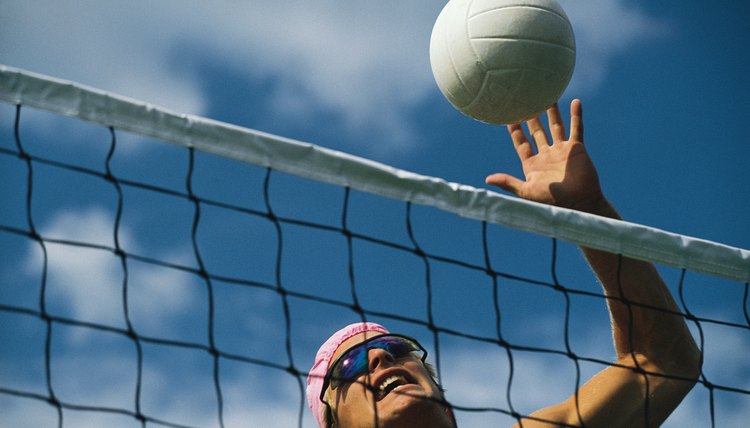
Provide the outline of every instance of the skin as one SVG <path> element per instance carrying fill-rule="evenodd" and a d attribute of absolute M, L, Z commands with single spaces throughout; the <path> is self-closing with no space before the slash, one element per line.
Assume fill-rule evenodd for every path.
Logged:
<path fill-rule="evenodd" d="M 596 375 L 567 400 L 520 418 L 517 425 L 526 428 L 576 426 L 617 428 L 658 427 L 679 404 L 694 385 L 700 371 L 700 353 L 684 321 L 684 317 L 633 305 L 625 305 L 622 299 L 679 314 L 680 310 L 655 268 L 650 264 L 583 247 L 582 252 L 602 285 L 611 317 L 614 344 L 617 357 L 614 364 Z M 524 180 L 501 172 L 488 176 L 486 182 L 525 199 L 617 219 L 621 217 L 603 195 L 596 170 L 583 143 L 583 123 L 581 102 L 575 99 L 570 106 L 570 135 L 566 131 L 557 104 L 547 111 L 548 130 L 538 118 L 527 122 L 528 138 L 521 125 L 509 125 L 508 131 L 523 168 Z M 371 350 L 369 355 L 371 364 L 369 377 L 364 375 L 356 382 L 341 387 L 327 396 L 338 417 L 340 427 L 374 427 L 373 395 L 364 385 L 387 370 L 405 370 L 416 380 L 417 385 L 410 386 L 409 395 L 397 394 L 377 403 L 378 427 L 453 427 L 453 422 L 439 403 L 418 398 L 422 396 L 441 397 L 440 392 L 419 360 L 412 357 L 396 360 L 381 350 Z M 333 361 L 350 347 L 367 339 L 366 334 L 350 338 L 335 352 Z"/>
<path fill-rule="evenodd" d="M 423 399 L 428 396 L 442 401 L 442 394 L 437 384 L 433 381 L 429 371 L 417 357 L 412 355 L 397 359 L 383 349 L 371 349 L 368 354 L 369 364 L 369 373 L 361 376 L 354 382 L 346 383 L 335 390 L 327 389 L 327 399 L 338 419 L 337 427 L 356 428 L 366 428 L 375 427 L 376 410 L 378 421 L 377 428 L 399 427 L 450 428 L 454 426 L 445 406 L 439 402 Z M 366 385 L 377 384 L 379 380 L 394 374 L 404 375 L 414 380 L 415 384 L 398 388 L 379 401 L 375 401 L 374 395 Z M 370 333 L 361 333 L 342 343 L 334 354 L 331 361 L 336 361 L 345 351 L 369 338 L 378 335 Z"/>
<path fill-rule="evenodd" d="M 679 404 L 693 386 L 700 372 L 700 353 L 682 317 L 637 306 L 626 306 L 620 298 L 677 313 L 681 312 L 654 266 L 648 263 L 625 258 L 620 261 L 616 255 L 582 247 L 583 254 L 599 280 L 606 296 L 612 323 L 613 340 L 617 357 L 616 363 L 596 375 L 565 402 L 543 409 L 520 421 L 519 425 L 527 428 L 559 426 L 563 424 L 592 427 L 658 427 Z M 581 101 L 573 100 L 570 111 L 571 121 L 569 136 L 556 104 L 547 111 L 549 135 L 538 118 L 527 122 L 529 139 L 520 125 L 507 126 L 513 144 L 523 166 L 524 180 L 503 173 L 491 174 L 486 181 L 522 198 L 617 219 L 622 218 L 603 195 L 596 171 L 583 143 L 583 123 Z M 666 378 L 658 374 L 667 374 L 680 379 Z"/>

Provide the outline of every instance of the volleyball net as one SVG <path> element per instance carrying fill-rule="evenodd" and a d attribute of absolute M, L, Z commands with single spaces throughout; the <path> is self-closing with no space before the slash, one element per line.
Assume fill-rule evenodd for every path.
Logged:
<path fill-rule="evenodd" d="M 0 65 L 0 168 L 3 172 L 0 219 L 0 318 L 2 345 L 0 360 L 0 413 L 11 426 L 21 426 L 314 427 L 303 389 L 317 347 L 335 330 L 353 321 L 372 320 L 422 341 L 463 427 L 509 426 L 535 410 L 562 401 L 614 360 L 606 299 L 579 253 L 580 245 L 655 263 L 675 296 L 701 350 L 703 365 L 697 385 L 665 426 L 744 426 L 750 414 L 750 317 L 749 313 L 750 251 L 643 226 L 534 203 L 414 173 L 309 144 L 166 109 L 69 82 Z"/>

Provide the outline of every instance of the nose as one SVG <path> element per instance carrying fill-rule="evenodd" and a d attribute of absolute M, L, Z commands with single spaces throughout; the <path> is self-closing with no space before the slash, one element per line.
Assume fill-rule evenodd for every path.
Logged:
<path fill-rule="evenodd" d="M 368 364 L 369 372 L 372 373 L 379 368 L 390 367 L 395 361 L 394 356 L 385 350 L 376 348 L 368 350 Z"/>

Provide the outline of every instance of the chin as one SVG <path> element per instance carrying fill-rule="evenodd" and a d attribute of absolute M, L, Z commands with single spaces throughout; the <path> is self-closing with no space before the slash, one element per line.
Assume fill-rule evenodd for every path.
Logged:
<path fill-rule="evenodd" d="M 423 390 L 417 390 L 415 388 L 410 391 L 405 391 L 401 394 L 391 397 L 386 397 L 383 401 L 387 400 L 389 401 L 378 406 L 378 411 L 380 422 L 378 425 L 381 428 L 428 428 L 449 427 L 453 426 L 446 415 L 441 404 L 430 397 L 432 396 Z"/>

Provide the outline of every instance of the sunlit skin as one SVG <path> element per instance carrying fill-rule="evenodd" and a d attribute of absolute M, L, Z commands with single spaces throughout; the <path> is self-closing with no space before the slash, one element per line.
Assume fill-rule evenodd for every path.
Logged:
<path fill-rule="evenodd" d="M 564 425 L 613 428 L 656 427 L 664 421 L 692 388 L 700 371 L 700 354 L 682 316 L 669 314 L 680 312 L 669 291 L 653 265 L 588 248 L 581 249 L 600 282 L 606 295 L 614 298 L 607 301 L 612 323 L 613 339 L 617 356 L 616 366 L 609 367 L 597 374 L 565 402 L 538 411 L 522 421 L 524 428 L 549 428 Z M 525 199 L 621 220 L 620 215 L 603 195 L 596 170 L 584 146 L 583 111 L 580 100 L 573 100 L 570 107 L 570 130 L 568 134 L 557 105 L 547 110 L 548 129 L 538 117 L 526 123 L 527 135 L 520 124 L 508 126 L 508 131 L 523 169 L 523 180 L 504 173 L 491 174 L 486 180 L 487 184 L 494 185 Z M 622 298 L 667 310 L 657 311 L 621 303 Z M 647 377 L 633 368 L 652 374 Z M 661 377 L 657 374 L 668 374 L 674 378 Z"/>
<path fill-rule="evenodd" d="M 432 379 L 429 371 L 417 356 L 411 355 L 397 359 L 383 349 L 371 349 L 368 354 L 369 364 L 369 373 L 361 376 L 353 382 L 346 383 L 335 390 L 328 389 L 326 393 L 327 400 L 336 416 L 337 423 L 333 426 L 341 428 L 369 428 L 377 426 L 378 428 L 401 427 L 426 428 L 450 428 L 454 426 L 451 418 L 446 412 L 446 406 L 440 402 L 443 393 Z M 377 385 L 391 375 L 402 375 L 410 380 L 411 384 L 398 387 L 378 402 L 374 394 L 366 385 Z M 367 339 L 379 335 L 365 332 L 354 336 L 343 342 L 335 352 L 331 361 L 335 361 L 347 350 Z M 375 425 L 376 411 L 378 420 Z"/>
<path fill-rule="evenodd" d="M 700 353 L 671 294 L 653 265 L 588 248 L 581 249 L 604 289 L 612 324 L 613 341 L 617 357 L 615 364 L 601 371 L 563 402 L 520 417 L 518 426 L 526 428 L 549 428 L 563 426 L 576 426 L 616 428 L 658 427 L 679 404 L 694 385 L 700 370 Z M 528 137 L 521 125 L 509 125 L 508 131 L 523 168 L 524 178 L 517 178 L 505 173 L 490 174 L 485 181 L 525 199 L 617 219 L 619 214 L 602 193 L 597 172 L 583 144 L 583 117 L 581 101 L 575 99 L 570 106 L 570 134 L 567 133 L 557 105 L 547 111 L 547 129 L 538 117 L 527 122 Z M 451 428 L 452 420 L 440 404 L 420 397 L 441 397 L 439 389 L 432 381 L 428 371 L 418 358 L 410 356 L 397 360 L 382 350 L 370 350 L 370 374 L 329 393 L 329 402 L 333 404 L 341 428 L 375 427 L 375 408 L 382 428 Z M 389 369 L 393 373 L 407 373 L 415 383 L 403 388 L 410 394 L 391 394 L 375 404 L 372 393 L 362 384 L 376 384 Z M 334 355 L 333 362 L 350 347 L 367 339 L 367 334 L 360 334 L 343 343 Z M 642 305 L 625 305 L 623 298 Z M 655 312 L 654 306 L 665 310 Z"/>

